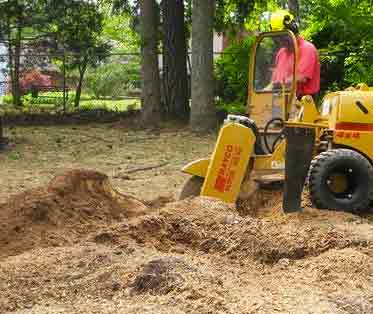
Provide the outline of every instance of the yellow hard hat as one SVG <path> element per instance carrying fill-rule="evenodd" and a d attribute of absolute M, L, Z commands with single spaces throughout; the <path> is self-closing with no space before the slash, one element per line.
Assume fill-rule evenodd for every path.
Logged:
<path fill-rule="evenodd" d="M 271 13 L 270 23 L 272 31 L 280 31 L 285 29 L 289 29 L 293 21 L 294 23 L 294 16 L 289 12 L 285 10 L 276 10 L 278 11 Z"/>

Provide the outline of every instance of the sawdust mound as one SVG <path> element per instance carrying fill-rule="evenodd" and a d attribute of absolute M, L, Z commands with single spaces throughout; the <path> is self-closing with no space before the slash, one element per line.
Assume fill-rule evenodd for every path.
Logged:
<path fill-rule="evenodd" d="M 314 277 L 320 282 L 337 282 L 341 285 L 347 282 L 356 281 L 360 281 L 373 273 L 373 265 L 370 257 L 362 252 L 357 250 L 354 248 L 347 248 L 340 250 L 332 250 L 315 258 L 306 261 L 303 267 L 313 274 Z"/>
<path fill-rule="evenodd" d="M 275 213 L 281 212 L 282 204 L 282 190 L 258 189 L 250 198 L 246 199 L 239 199 L 237 203 L 237 210 L 241 216 L 245 216 L 260 217 L 266 215 L 272 215 Z"/>
<path fill-rule="evenodd" d="M 170 292 L 181 286 L 186 279 L 180 274 L 187 272 L 195 271 L 195 269 L 191 267 L 182 259 L 173 257 L 166 258 L 162 258 L 154 259 L 145 264 L 142 271 L 137 275 L 134 281 L 131 285 L 133 293 L 148 293 L 158 295 L 168 294 Z"/>
<path fill-rule="evenodd" d="M 30 190 L 12 197 L 7 202 L 0 205 L 0 244 L 2 248 L 0 256 L 17 254 L 36 246 L 56 246 L 73 242 L 91 229 L 100 224 L 142 214 L 146 211 L 146 206 L 132 196 L 122 194 L 112 188 L 106 175 L 94 171 L 84 170 L 73 170 L 56 177 L 46 187 Z"/>
<path fill-rule="evenodd" d="M 11 256 L 0 261 L 0 313 L 24 307 L 29 308 L 43 300 L 57 300 L 68 304 L 77 298 L 95 298 L 100 297 L 109 298 L 124 289 L 123 271 L 128 272 L 130 268 L 128 262 L 136 263 L 136 257 L 129 258 L 131 254 L 121 249 L 111 249 L 101 245 L 88 244 L 68 247 L 48 248 L 39 248 L 28 251 L 16 256 Z"/>
<path fill-rule="evenodd" d="M 67 313 L 92 313 L 91 304 L 98 300 L 104 304 L 108 300 L 121 300 L 124 306 L 132 309 L 132 311 L 121 310 L 116 311 L 109 307 L 93 313 L 159 313 L 155 311 L 145 312 L 142 307 L 146 299 L 157 303 L 161 300 L 174 304 L 175 300 L 193 307 L 199 307 L 192 313 L 218 313 L 219 311 L 211 311 L 212 307 L 221 308 L 221 297 L 225 292 L 220 276 L 187 256 L 165 255 L 150 249 L 137 247 L 132 252 L 118 247 L 112 248 L 93 244 L 88 244 L 54 248 L 39 248 L 0 260 L 0 313 L 23 309 L 27 311 L 32 308 L 32 312 L 40 313 L 36 310 L 39 303 L 52 305 L 41 313 L 61 313 L 52 306 L 56 303 L 68 305 L 72 304 L 77 305 L 80 299 L 84 301 L 80 305 L 84 310 L 79 311 L 75 308 L 60 312 Z M 200 311 L 203 304 L 207 311 Z"/>
<path fill-rule="evenodd" d="M 297 260 L 319 255 L 333 249 L 342 249 L 352 247 L 366 247 L 370 243 L 368 239 L 344 227 L 345 223 L 360 220 L 353 215 L 344 213 L 324 212 L 308 209 L 303 213 L 290 215 L 278 214 L 272 217 L 261 218 L 240 216 L 237 210 L 221 202 L 206 198 L 195 198 L 179 202 L 172 203 L 159 210 L 158 214 L 147 215 L 139 217 L 128 226 L 128 235 L 137 242 L 155 246 L 158 250 L 167 251 L 178 245 L 200 250 L 206 253 L 216 253 L 235 259 L 253 259 L 261 263 L 274 264 L 283 259 Z M 336 224 L 324 222 L 329 222 L 336 221 Z"/>

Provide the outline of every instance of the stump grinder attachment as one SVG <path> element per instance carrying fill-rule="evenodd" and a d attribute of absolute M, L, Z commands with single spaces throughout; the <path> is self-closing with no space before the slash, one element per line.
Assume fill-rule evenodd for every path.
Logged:
<path fill-rule="evenodd" d="M 315 129 L 310 127 L 289 126 L 291 125 L 285 127 L 286 144 L 285 161 L 285 180 L 284 185 L 283 208 L 284 212 L 288 213 L 301 211 L 301 198 L 304 185 L 309 169 L 312 160 L 313 152 L 315 145 Z"/>

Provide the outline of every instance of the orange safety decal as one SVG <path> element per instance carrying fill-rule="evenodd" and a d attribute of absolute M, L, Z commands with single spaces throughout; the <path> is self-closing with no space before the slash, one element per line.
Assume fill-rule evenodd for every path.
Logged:
<path fill-rule="evenodd" d="M 236 172 L 235 170 L 239 164 L 241 158 L 242 148 L 238 145 L 226 145 L 222 162 L 219 168 L 217 177 L 214 186 L 215 189 L 220 192 L 226 192 L 230 191 L 232 187 L 232 183 L 234 179 Z"/>
<path fill-rule="evenodd" d="M 339 122 L 341 123 L 336 123 L 335 129 L 337 130 L 341 130 L 360 131 L 372 131 L 373 133 L 373 124 L 358 123 L 348 122 Z"/>
<path fill-rule="evenodd" d="M 338 138 L 355 139 L 359 139 L 360 137 L 360 133 L 358 132 L 339 131 L 336 132 L 336 137 Z"/>
<path fill-rule="evenodd" d="M 360 133 L 358 132 L 353 132 L 352 134 L 352 138 L 357 139 L 361 138 L 360 137 Z"/>

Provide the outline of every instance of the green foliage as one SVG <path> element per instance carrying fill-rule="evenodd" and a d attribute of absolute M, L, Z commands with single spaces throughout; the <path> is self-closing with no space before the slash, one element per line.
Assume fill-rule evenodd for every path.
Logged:
<path fill-rule="evenodd" d="M 253 21 L 253 17 L 260 14 L 267 9 L 267 4 L 274 1 L 262 0 L 216 0 L 216 13 L 215 24 L 216 30 L 220 31 L 233 30 Z"/>
<path fill-rule="evenodd" d="M 81 110 L 95 110 L 99 109 L 109 111 L 121 112 L 124 111 L 138 109 L 140 108 L 140 103 L 139 99 L 132 99 L 110 100 L 103 100 L 101 99 L 97 100 L 98 99 L 94 100 L 83 101 L 80 107 Z"/>
<path fill-rule="evenodd" d="M 216 62 L 215 67 L 215 73 L 217 84 L 217 89 L 216 94 L 219 98 L 219 102 L 223 104 L 223 107 L 228 104 L 232 104 L 231 106 L 236 109 L 240 106 L 243 107 L 246 103 L 248 84 L 248 75 L 251 47 L 255 41 L 255 37 L 249 37 L 244 40 L 235 42 L 226 49 Z"/>
<path fill-rule="evenodd" d="M 2 98 L 3 103 L 7 105 L 9 105 L 13 104 L 13 96 L 11 95 L 4 95 Z"/>
<path fill-rule="evenodd" d="M 10 152 L 8 156 L 9 159 L 16 161 L 16 160 L 20 160 L 22 157 L 21 153 L 17 151 L 13 151 L 15 152 Z"/>
<path fill-rule="evenodd" d="M 118 52 L 122 52 L 131 53 L 140 51 L 140 39 L 138 34 L 134 30 L 132 26 L 132 19 L 127 13 L 123 12 L 123 13 L 116 15 L 106 15 L 104 21 L 103 28 L 103 32 L 102 36 L 107 40 L 114 41 L 116 42 L 115 51 Z"/>
<path fill-rule="evenodd" d="M 221 101 L 218 101 L 217 103 L 217 107 L 218 109 L 222 109 L 227 112 L 229 113 L 236 114 L 245 114 L 246 112 L 246 106 L 241 103 L 225 103 Z"/>
<path fill-rule="evenodd" d="M 372 86 L 373 84 L 373 56 L 364 57 L 364 54 L 356 53 L 352 53 L 344 60 L 345 72 L 345 81 L 349 85 L 354 85 L 361 82 L 364 82 Z M 373 45 L 373 40 L 372 43 Z"/>
<path fill-rule="evenodd" d="M 349 0 L 342 1 L 336 0 L 311 0 L 303 8 L 303 14 L 306 18 L 305 23 L 308 25 L 303 34 L 307 38 L 311 39 L 321 52 L 322 70 L 322 88 L 330 90 L 332 86 L 339 88 L 339 89 L 362 82 L 373 85 L 373 68 L 372 64 L 373 58 L 373 38 L 371 34 L 373 27 L 373 10 L 370 0 L 363 0 L 359 1 Z"/>
<path fill-rule="evenodd" d="M 64 58 L 66 69 L 69 71 L 76 69 L 79 71 L 79 77 L 76 96 L 74 101 L 75 106 L 79 106 L 82 83 L 88 65 L 94 66 L 106 58 L 110 46 L 102 37 L 104 19 L 104 15 L 101 11 L 99 5 L 96 1 L 71 1 L 49 0 L 47 7 L 50 11 L 49 13 L 53 18 L 53 22 L 49 26 L 50 32 L 53 33 L 59 43 L 68 53 L 67 57 L 58 57 L 59 65 Z"/>
<path fill-rule="evenodd" d="M 139 62 L 132 61 L 127 63 L 112 63 L 100 65 L 99 67 L 89 69 L 86 77 L 85 84 L 87 91 L 93 94 L 97 98 L 108 96 L 116 97 L 125 95 L 128 90 L 134 87 L 134 86 L 140 79 L 140 68 Z"/>
<path fill-rule="evenodd" d="M 45 93 L 42 93 L 42 97 L 34 98 L 30 94 L 22 96 L 22 100 L 25 106 L 19 107 L 14 107 L 12 104 L 12 96 L 10 95 L 2 97 L 3 103 L 0 107 L 0 114 L 7 114 L 9 115 L 21 113 L 34 113 L 47 112 L 54 113 L 62 111 L 62 101 L 63 99 L 60 93 L 54 92 L 49 92 Z M 96 99 L 87 94 L 83 94 L 81 98 L 81 106 L 78 108 L 74 107 L 73 101 L 74 97 L 74 92 L 73 92 L 66 105 L 67 112 L 71 112 L 95 110 L 99 109 L 100 110 L 120 112 L 138 109 L 141 107 L 140 99 L 133 98 L 131 99 L 119 99 L 115 100 L 107 99 Z"/>

